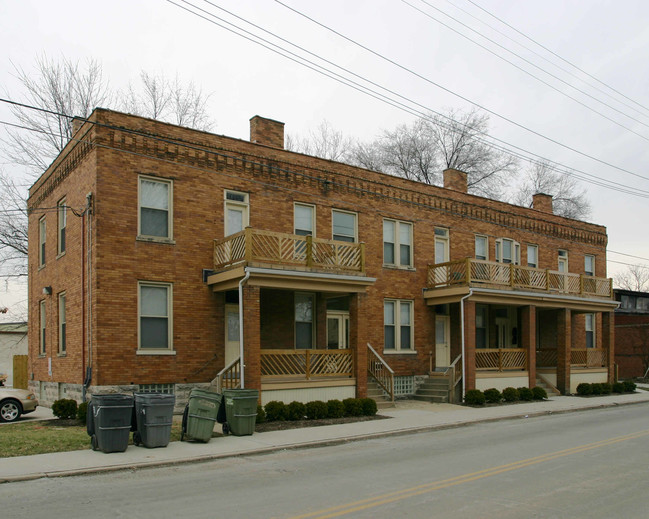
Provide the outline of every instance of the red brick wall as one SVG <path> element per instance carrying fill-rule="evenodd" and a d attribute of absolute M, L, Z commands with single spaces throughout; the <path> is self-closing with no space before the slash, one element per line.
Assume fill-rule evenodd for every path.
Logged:
<path fill-rule="evenodd" d="M 618 374 L 619 378 L 643 377 L 646 369 L 643 363 L 643 358 L 649 358 L 649 315 L 632 315 L 617 313 L 615 315 L 615 361 L 618 366 Z"/>

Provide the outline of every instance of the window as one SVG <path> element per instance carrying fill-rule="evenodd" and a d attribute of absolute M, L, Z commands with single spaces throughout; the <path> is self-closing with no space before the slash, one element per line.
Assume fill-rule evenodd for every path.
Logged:
<path fill-rule="evenodd" d="M 152 393 L 171 394 L 175 394 L 175 384 L 171 383 L 165 384 L 138 384 L 138 393 Z"/>
<path fill-rule="evenodd" d="M 475 258 L 479 260 L 488 260 L 488 237 L 484 236 L 476 235 L 475 238 Z"/>
<path fill-rule="evenodd" d="M 595 257 L 592 255 L 585 255 L 585 261 L 584 266 L 585 274 L 589 276 L 594 276 L 595 274 Z"/>
<path fill-rule="evenodd" d="M 585 320 L 586 342 L 586 348 L 595 348 L 595 314 L 589 313 L 591 314 L 585 314 Z"/>
<path fill-rule="evenodd" d="M 172 350 L 172 324 L 171 320 L 172 284 L 140 282 L 139 287 L 139 319 L 140 323 L 139 338 L 139 350 Z"/>
<path fill-rule="evenodd" d="M 512 263 L 518 265 L 520 262 L 520 244 L 511 239 L 503 238 L 496 239 L 496 261 L 503 263 Z"/>
<path fill-rule="evenodd" d="M 66 331 L 66 296 L 65 292 L 61 292 L 58 297 L 59 330 L 59 355 L 66 355 L 66 338 L 67 340 Z"/>
<path fill-rule="evenodd" d="M 396 300 L 384 300 L 384 349 L 390 351 L 404 351 L 408 352 L 413 351 L 412 336 L 412 301 Z"/>
<path fill-rule="evenodd" d="M 140 177 L 139 182 L 139 236 L 150 238 L 154 238 L 171 240 L 173 236 L 172 229 L 172 189 L 173 185 L 171 181 L 162 180 L 145 177 Z"/>
<path fill-rule="evenodd" d="M 313 347 L 314 333 L 313 319 L 314 309 L 314 294 L 296 293 L 295 298 L 295 345 L 296 349 L 310 349 Z"/>
<path fill-rule="evenodd" d="M 45 251 L 46 241 L 46 224 L 45 215 L 39 219 L 39 266 L 44 266 L 46 259 Z"/>
<path fill-rule="evenodd" d="M 567 273 L 568 271 L 568 251 L 559 249 L 558 252 L 558 271 L 561 273 Z"/>
<path fill-rule="evenodd" d="M 383 222 L 383 238 L 384 264 L 408 267 L 412 267 L 412 233 L 413 227 L 411 223 L 385 219 Z"/>
<path fill-rule="evenodd" d="M 249 225 L 249 195 L 246 193 L 227 190 L 224 192 L 225 202 L 225 228 L 225 237 L 239 232 Z"/>
<path fill-rule="evenodd" d="M 315 207 L 312 205 L 303 204 L 299 203 L 295 203 L 294 208 L 294 234 L 301 236 L 315 236 Z"/>
<path fill-rule="evenodd" d="M 538 245 L 527 245 L 527 266 L 529 267 L 538 268 Z"/>
<path fill-rule="evenodd" d="M 442 228 L 435 228 L 434 232 L 435 238 L 435 262 L 436 264 L 448 262 L 449 260 L 449 230 Z"/>
<path fill-rule="evenodd" d="M 488 307 L 484 305 L 476 305 L 475 310 L 476 314 L 475 319 L 476 343 L 476 348 L 488 348 Z"/>
<path fill-rule="evenodd" d="M 356 243 L 357 229 L 356 219 L 357 217 L 356 213 L 340 211 L 341 210 L 332 210 L 332 239 L 335 240 Z"/>
<path fill-rule="evenodd" d="M 66 230 L 67 220 L 66 205 L 66 201 L 67 200 L 63 199 L 58 202 L 57 206 L 58 212 L 58 249 L 57 251 L 59 255 L 64 253 L 66 249 Z"/>
<path fill-rule="evenodd" d="M 42 300 L 40 303 L 40 329 L 39 338 L 40 342 L 39 347 L 39 355 L 46 355 L 46 301 Z"/>

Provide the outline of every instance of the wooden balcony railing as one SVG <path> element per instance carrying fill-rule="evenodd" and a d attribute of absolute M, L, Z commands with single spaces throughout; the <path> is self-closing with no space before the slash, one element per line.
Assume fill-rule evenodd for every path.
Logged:
<path fill-rule="evenodd" d="M 432 265 L 429 265 L 427 286 L 432 288 L 456 285 L 469 285 L 473 286 L 486 285 L 546 292 L 558 292 L 585 297 L 613 298 L 612 279 L 560 272 L 509 264 L 467 258 L 462 260 Z"/>
<path fill-rule="evenodd" d="M 492 370 L 501 372 L 507 370 L 523 370 L 527 369 L 527 353 L 525 349 L 516 349 L 512 348 L 506 349 L 484 349 L 480 348 L 475 350 L 475 361 L 476 369 L 481 370 Z"/>
<path fill-rule="evenodd" d="M 576 367 L 592 368 L 607 367 L 607 357 L 605 349 L 595 348 L 589 348 L 585 349 L 571 349 L 571 366 Z"/>
<path fill-rule="evenodd" d="M 312 268 L 336 271 L 359 272 L 365 272 L 364 257 L 364 244 L 323 239 L 255 229 L 249 227 L 240 232 L 219 240 L 214 240 L 214 269 L 218 270 L 244 262 L 257 262 L 261 263 Z"/>
<path fill-rule="evenodd" d="M 307 380 L 322 377 L 352 377 L 354 365 L 352 351 L 348 349 L 327 350 L 323 349 L 287 350 L 267 350 L 261 349 L 261 376 L 275 378 L 288 377 L 303 378 Z"/>
<path fill-rule="evenodd" d="M 368 349 L 367 362 L 368 360 L 368 373 L 375 379 L 377 383 L 389 396 L 391 401 L 394 402 L 394 371 L 389 366 L 376 352 L 369 343 L 367 343 Z"/>

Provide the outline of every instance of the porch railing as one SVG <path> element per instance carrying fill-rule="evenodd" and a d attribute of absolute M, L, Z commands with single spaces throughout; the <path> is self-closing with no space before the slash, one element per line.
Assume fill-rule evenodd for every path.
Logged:
<path fill-rule="evenodd" d="M 364 272 L 364 243 L 352 243 L 255 229 L 248 227 L 242 231 L 214 242 L 214 269 L 218 270 L 241 263 L 254 261 L 261 263 L 323 269 L 335 271 Z"/>
<path fill-rule="evenodd" d="M 484 349 L 480 348 L 475 350 L 475 361 L 476 369 L 483 370 L 493 370 L 501 372 L 507 370 L 522 370 L 527 369 L 527 353 L 525 349 L 516 349 L 512 348 L 504 349 Z"/>
<path fill-rule="evenodd" d="M 571 273 L 566 273 L 523 266 L 467 258 L 462 260 L 430 265 L 428 269 L 427 287 L 434 288 L 455 285 L 492 285 L 536 291 L 551 292 L 559 292 L 586 297 L 593 296 L 607 298 L 613 298 L 612 279 L 589 276 Z"/>
<path fill-rule="evenodd" d="M 221 393 L 225 389 L 235 389 L 240 387 L 241 383 L 241 365 L 240 358 L 237 358 L 222 369 L 217 375 L 212 384 L 216 383 L 217 392 Z"/>
<path fill-rule="evenodd" d="M 557 367 L 557 349 L 540 349 L 536 351 L 536 367 Z"/>
<path fill-rule="evenodd" d="M 391 401 L 394 402 L 394 371 L 389 366 L 377 353 L 369 343 L 367 343 L 368 351 L 367 362 L 368 360 L 368 374 L 375 379 L 377 383 L 389 396 Z"/>
<path fill-rule="evenodd" d="M 595 368 L 607 366 L 607 357 L 605 349 L 597 348 L 587 348 L 583 349 L 571 349 L 571 366 L 576 367 Z"/>
<path fill-rule="evenodd" d="M 342 350 L 309 349 L 299 350 L 279 350 L 261 349 L 261 377 L 296 377 L 308 379 L 330 377 L 352 377 L 354 365 L 352 351 L 348 349 Z"/>
<path fill-rule="evenodd" d="M 456 387 L 462 379 L 462 355 L 460 354 L 454 360 L 446 371 L 445 374 L 450 376 L 449 387 L 449 403 L 456 403 L 457 389 Z"/>

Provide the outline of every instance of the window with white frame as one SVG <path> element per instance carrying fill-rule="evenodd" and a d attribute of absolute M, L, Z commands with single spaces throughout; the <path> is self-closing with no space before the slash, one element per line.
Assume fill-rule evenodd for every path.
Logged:
<path fill-rule="evenodd" d="M 412 223 L 387 219 L 383 219 L 383 240 L 384 264 L 406 267 L 412 267 L 412 238 L 413 228 Z"/>
<path fill-rule="evenodd" d="M 227 190 L 224 192 L 225 204 L 224 212 L 225 216 L 225 236 L 229 236 L 245 229 L 249 224 L 249 193 Z"/>
<path fill-rule="evenodd" d="M 58 325 L 59 343 L 59 355 L 65 355 L 67 350 L 66 316 L 66 292 L 61 292 L 58 297 L 58 315 L 59 321 Z"/>
<path fill-rule="evenodd" d="M 353 243 L 357 241 L 357 214 L 352 212 L 337 210 L 332 210 L 332 240 L 351 242 Z"/>
<path fill-rule="evenodd" d="M 172 350 L 172 285 L 168 283 L 146 282 L 139 282 L 139 349 L 144 351 L 167 350 Z"/>
<path fill-rule="evenodd" d="M 39 221 L 39 266 L 44 266 L 46 261 L 46 220 L 44 215 Z"/>
<path fill-rule="evenodd" d="M 502 238 L 496 240 L 496 262 L 519 264 L 520 262 L 520 244 L 512 239 Z"/>
<path fill-rule="evenodd" d="M 301 236 L 315 236 L 315 208 L 313 205 L 298 203 L 294 203 L 294 234 Z"/>
<path fill-rule="evenodd" d="M 140 237 L 164 240 L 169 240 L 173 239 L 172 220 L 173 181 L 141 176 L 139 179 L 139 229 L 138 234 Z"/>
<path fill-rule="evenodd" d="M 314 294 L 302 293 L 295 293 L 295 313 L 295 349 L 309 349 L 313 348 L 314 334 L 314 316 L 315 298 Z"/>
<path fill-rule="evenodd" d="M 595 348 L 595 314 L 591 313 L 585 315 L 585 321 L 586 343 L 586 348 Z"/>
<path fill-rule="evenodd" d="M 584 266 L 585 274 L 589 276 L 594 276 L 595 274 L 595 256 L 591 255 L 585 255 L 585 262 Z"/>
<path fill-rule="evenodd" d="M 488 237 L 481 235 L 475 235 L 475 258 L 479 260 L 488 260 Z"/>
<path fill-rule="evenodd" d="M 568 273 L 568 251 L 566 250 L 559 249 L 558 252 L 558 271 L 561 273 Z"/>
<path fill-rule="evenodd" d="M 41 300 L 39 306 L 39 324 L 40 322 L 39 331 L 39 355 L 45 355 L 46 353 L 46 300 Z"/>
<path fill-rule="evenodd" d="M 412 316 L 412 301 L 402 300 L 384 300 L 384 351 L 397 351 L 406 352 L 413 351 Z"/>
<path fill-rule="evenodd" d="M 529 267 L 538 268 L 538 245 L 527 245 L 527 266 Z"/>
<path fill-rule="evenodd" d="M 66 202 L 65 198 L 58 202 L 57 206 L 58 222 L 58 238 L 57 251 L 59 255 L 64 253 L 66 249 L 66 231 L 67 223 Z"/>
<path fill-rule="evenodd" d="M 434 228 L 435 254 L 435 263 L 438 264 L 448 262 L 450 257 L 450 245 L 449 230 L 444 228 Z"/>

